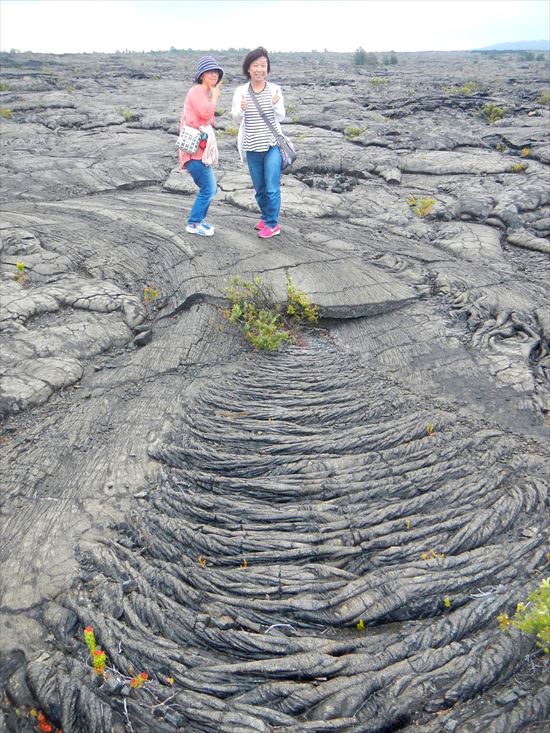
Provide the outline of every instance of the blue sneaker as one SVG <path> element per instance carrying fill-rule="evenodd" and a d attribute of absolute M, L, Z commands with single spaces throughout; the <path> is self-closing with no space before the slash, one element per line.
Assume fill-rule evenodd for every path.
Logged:
<path fill-rule="evenodd" d="M 214 226 L 210 225 L 204 220 L 201 223 L 202 227 L 204 227 L 207 231 L 211 231 L 212 233 L 213 234 L 215 230 Z"/>
<path fill-rule="evenodd" d="M 193 234 L 197 234 L 203 236 L 212 236 L 214 233 L 214 228 L 201 222 L 202 223 L 188 224 L 186 227 L 186 232 Z"/>

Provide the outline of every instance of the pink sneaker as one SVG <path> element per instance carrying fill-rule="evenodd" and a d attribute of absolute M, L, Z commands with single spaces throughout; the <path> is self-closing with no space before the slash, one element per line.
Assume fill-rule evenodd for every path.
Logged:
<path fill-rule="evenodd" d="M 260 220 L 255 226 L 254 228 L 257 230 L 262 230 L 264 227 L 265 229 L 265 222 L 262 220 Z"/>
<path fill-rule="evenodd" d="M 259 230 L 258 236 L 261 238 L 268 238 L 279 235 L 281 232 L 279 225 L 274 225 L 276 226 L 272 228 L 265 226 L 260 232 Z"/>

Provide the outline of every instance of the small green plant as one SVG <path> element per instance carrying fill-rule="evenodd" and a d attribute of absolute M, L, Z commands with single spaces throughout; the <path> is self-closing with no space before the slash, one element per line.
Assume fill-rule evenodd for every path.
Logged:
<path fill-rule="evenodd" d="M 4 119 L 12 119 L 13 115 L 12 110 L 9 108 L 5 107 L 0 109 L 0 117 Z"/>
<path fill-rule="evenodd" d="M 362 134 L 364 132 L 363 128 L 358 127 L 354 126 L 348 126 L 350 127 L 345 128 L 344 133 L 345 137 L 350 140 L 355 138 Z"/>
<path fill-rule="evenodd" d="M 312 305 L 304 292 L 298 290 L 289 276 L 287 280 L 287 302 L 283 307 L 274 303 L 273 293 L 262 283 L 261 277 L 257 276 L 252 280 L 246 280 L 235 275 L 224 292 L 231 306 L 224 311 L 225 317 L 232 323 L 239 326 L 246 338 L 254 347 L 268 351 L 274 351 L 283 343 L 291 340 L 292 323 L 299 321 L 313 323 L 317 321 L 318 313 L 317 307 Z"/>
<path fill-rule="evenodd" d="M 282 327 L 280 316 L 276 313 L 269 311 L 262 310 L 257 312 L 248 320 L 244 322 L 242 327 L 246 338 L 254 347 L 268 351 L 273 351 L 278 349 L 280 345 L 290 339 L 290 334 Z"/>
<path fill-rule="evenodd" d="M 438 553 L 432 548 L 427 552 L 423 552 L 421 555 L 421 559 L 427 561 L 433 559 L 444 559 L 446 555 L 443 553 Z"/>
<path fill-rule="evenodd" d="M 511 626 L 526 634 L 535 636 L 537 645 L 546 654 L 550 653 L 550 576 L 541 581 L 540 585 L 528 595 L 528 603 L 521 602 L 517 604 L 516 611 L 512 619 L 505 613 L 500 614 L 497 618 L 501 629 L 507 629 Z"/>
<path fill-rule="evenodd" d="M 106 653 L 98 647 L 96 643 L 93 627 L 87 626 L 84 630 L 84 638 L 90 654 L 92 658 L 92 662 L 94 670 L 98 676 L 104 676 L 106 665 Z"/>
<path fill-rule="evenodd" d="M 432 211 L 433 207 L 436 203 L 435 199 L 431 197 L 416 197 L 411 195 L 407 200 L 407 203 L 419 218 L 424 218 Z"/>
<path fill-rule="evenodd" d="M 356 625 L 357 629 L 360 631 L 364 631 L 365 629 L 365 623 L 362 617 Z"/>
<path fill-rule="evenodd" d="M 72 94 L 74 90 L 74 85 L 71 83 L 69 83 L 66 88 L 66 90 L 68 94 Z"/>
<path fill-rule="evenodd" d="M 103 676 L 105 672 L 106 666 L 106 653 L 97 647 L 92 654 L 92 659 L 94 670 L 98 676 Z"/>
<path fill-rule="evenodd" d="M 454 95 L 459 94 L 467 95 L 471 94 L 477 90 L 477 85 L 475 81 L 471 81 L 466 83 L 462 86 L 454 86 L 449 88 L 449 93 Z"/>
<path fill-rule="evenodd" d="M 406 519 L 405 522 L 405 527 L 408 531 L 411 527 L 411 523 L 410 519 Z"/>
<path fill-rule="evenodd" d="M 131 110 L 127 109 L 123 109 L 119 108 L 118 110 L 117 108 L 118 115 L 119 114 L 124 118 L 125 122 L 129 122 L 133 121 L 137 119 L 137 117 L 136 113 Z"/>
<path fill-rule="evenodd" d="M 287 275 L 287 300 L 286 313 L 291 319 L 299 321 L 306 321 L 310 323 L 316 323 L 318 319 L 318 307 L 312 305 L 306 293 L 297 289 L 291 277 Z"/>
<path fill-rule="evenodd" d="M 434 435 L 436 429 L 435 424 L 430 422 L 426 426 L 426 434 L 429 436 Z"/>
<path fill-rule="evenodd" d="M 14 279 L 21 284 L 25 282 L 27 278 L 26 271 L 26 265 L 22 262 L 19 261 L 15 263 L 16 271 L 14 275 Z"/>
<path fill-rule="evenodd" d="M 145 305 L 151 303 L 158 297 L 159 293 L 158 289 L 153 286 L 145 286 L 143 293 L 143 300 Z"/>
<path fill-rule="evenodd" d="M 96 648 L 96 643 L 94 631 L 92 626 L 87 626 L 84 630 L 84 635 L 85 641 L 91 655 L 93 655 Z"/>
<path fill-rule="evenodd" d="M 385 85 L 387 80 L 379 77 L 372 77 L 369 81 L 369 82 L 373 87 L 378 88 L 384 85 L 384 83 Z"/>
<path fill-rule="evenodd" d="M 219 131 L 223 133 L 223 134 L 231 136 L 236 136 L 238 133 L 238 128 L 234 126 L 229 126 L 224 129 Z"/>
<path fill-rule="evenodd" d="M 524 148 L 523 147 L 520 153 L 521 157 L 529 157 L 530 155 L 530 149 L 527 147 Z"/>
<path fill-rule="evenodd" d="M 451 599 L 447 594 L 443 599 L 443 605 L 446 607 L 444 608 L 450 609 L 452 604 Z"/>
<path fill-rule="evenodd" d="M 8 86 L 4 82 L 0 82 L 0 92 L 6 91 L 8 90 Z"/>
<path fill-rule="evenodd" d="M 511 172 L 516 173 L 522 172 L 526 170 L 527 166 L 524 162 L 518 162 L 512 165 Z"/>
<path fill-rule="evenodd" d="M 507 149 L 505 145 L 503 144 L 504 143 L 498 142 L 495 147 L 496 151 L 501 152 L 505 152 Z"/>
<path fill-rule="evenodd" d="M 224 291 L 232 306 L 224 312 L 228 320 L 232 323 L 240 326 L 247 340 L 255 347 L 269 351 L 274 351 L 284 342 L 289 340 L 290 334 L 284 327 L 280 314 L 272 304 L 271 294 L 263 284 L 261 279 L 258 275 L 254 280 L 243 280 L 237 276 L 232 278 L 230 286 Z"/>
<path fill-rule="evenodd" d="M 216 110 L 215 111 L 215 116 L 218 117 L 222 117 L 226 110 L 224 109 L 226 108 L 220 108 Z"/>
<path fill-rule="evenodd" d="M 550 89 L 549 91 L 543 92 L 542 92 L 537 100 L 538 103 L 545 106 L 550 106 Z"/>
<path fill-rule="evenodd" d="M 493 104 L 487 104 L 480 108 L 479 113 L 480 116 L 485 118 L 488 123 L 491 124 L 501 119 L 505 116 L 506 112 L 504 108 L 497 106 Z"/>

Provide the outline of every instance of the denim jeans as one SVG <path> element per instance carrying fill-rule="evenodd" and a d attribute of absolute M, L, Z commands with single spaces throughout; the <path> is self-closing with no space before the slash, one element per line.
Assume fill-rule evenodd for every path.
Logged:
<path fill-rule="evenodd" d="M 282 160 L 279 148 L 275 145 L 264 152 L 252 151 L 246 151 L 246 157 L 256 196 L 256 200 L 260 209 L 262 219 L 268 227 L 272 228 L 277 224 L 279 216 L 281 199 L 280 194 L 280 180 Z"/>
<path fill-rule="evenodd" d="M 217 181 L 212 167 L 206 165 L 200 160 L 189 160 L 184 167 L 191 175 L 195 183 L 200 189 L 192 208 L 188 218 L 188 224 L 197 224 L 203 221 L 207 214 L 209 206 L 217 191 Z"/>

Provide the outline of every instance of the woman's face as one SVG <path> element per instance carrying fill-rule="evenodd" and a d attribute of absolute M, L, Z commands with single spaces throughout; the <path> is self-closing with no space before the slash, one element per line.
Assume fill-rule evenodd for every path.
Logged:
<path fill-rule="evenodd" d="M 201 82 L 209 87 L 213 87 L 217 85 L 219 78 L 219 73 L 216 69 L 211 71 L 208 71 L 203 73 L 201 77 Z"/>
<path fill-rule="evenodd" d="M 257 59 L 251 63 L 248 69 L 251 81 L 260 82 L 264 80 L 267 76 L 268 70 L 268 63 L 267 58 L 262 56 Z"/>

